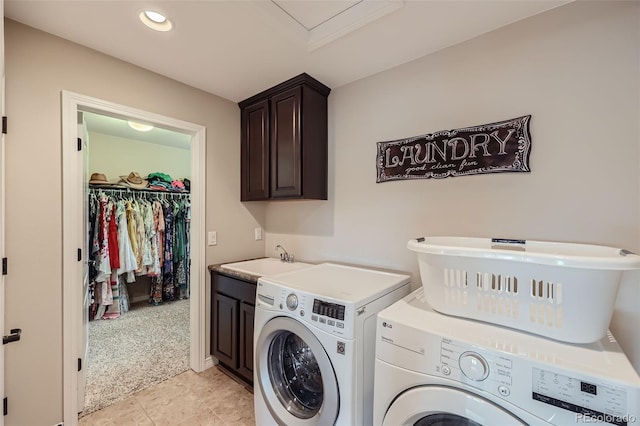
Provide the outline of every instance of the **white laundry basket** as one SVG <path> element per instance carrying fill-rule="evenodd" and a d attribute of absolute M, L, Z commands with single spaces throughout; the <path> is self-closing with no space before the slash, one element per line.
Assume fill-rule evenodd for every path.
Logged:
<path fill-rule="evenodd" d="M 446 314 L 488 322 L 534 333 L 565 342 L 586 343 L 597 341 L 605 335 L 611 318 L 622 274 L 627 270 L 640 269 L 640 257 L 625 250 L 602 246 L 551 242 L 457 237 L 428 237 L 408 241 L 408 248 L 417 253 L 421 278 L 427 301 L 435 310 Z"/>

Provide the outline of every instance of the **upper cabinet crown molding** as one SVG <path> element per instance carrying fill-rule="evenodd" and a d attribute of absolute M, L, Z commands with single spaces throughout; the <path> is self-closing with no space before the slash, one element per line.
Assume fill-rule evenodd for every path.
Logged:
<path fill-rule="evenodd" d="M 331 89 L 307 74 L 304 73 L 238 103 L 241 110 L 241 201 L 288 199 L 327 199 L 327 148 L 328 144 L 327 125 L 327 98 Z"/>
<path fill-rule="evenodd" d="M 315 90 L 320 94 L 328 98 L 331 89 L 305 72 L 301 74 L 263 91 L 238 103 L 239 107 L 242 109 L 258 101 L 272 96 L 278 93 L 304 84 Z"/>

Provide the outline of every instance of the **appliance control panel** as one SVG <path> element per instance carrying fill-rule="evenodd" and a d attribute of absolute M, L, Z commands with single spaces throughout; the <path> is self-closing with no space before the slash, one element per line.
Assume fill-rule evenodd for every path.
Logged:
<path fill-rule="evenodd" d="M 354 332 L 352 324 L 350 327 L 350 321 L 353 322 L 354 315 L 352 306 L 339 303 L 333 301 L 320 298 L 313 295 L 295 291 L 291 289 L 281 289 L 274 298 L 267 295 L 268 286 L 264 285 L 258 287 L 257 299 L 261 306 L 270 306 L 274 309 L 287 313 L 296 318 L 302 321 L 327 332 L 346 338 L 352 338 Z"/>
<path fill-rule="evenodd" d="M 500 395 L 505 396 L 509 395 L 512 382 L 512 360 L 507 356 L 500 354 L 491 354 L 475 351 L 466 344 L 462 344 L 451 339 L 443 338 L 441 342 L 440 353 L 440 373 L 444 376 L 463 381 L 479 388 L 483 388 L 490 383 L 492 388 L 497 389 Z"/>
<path fill-rule="evenodd" d="M 345 305 L 331 302 L 317 298 L 314 298 L 311 319 L 312 323 L 322 329 L 328 330 L 333 334 L 341 335 L 346 337 L 345 328 L 345 314 L 347 309 Z"/>
<path fill-rule="evenodd" d="M 539 368 L 532 368 L 532 399 L 576 413 L 582 416 L 597 419 L 606 419 L 607 424 L 626 425 L 625 419 L 628 415 L 627 404 L 627 394 L 625 389 L 591 381 L 587 382 L 580 379 Z"/>
<path fill-rule="evenodd" d="M 345 315 L 345 306 L 340 304 L 333 303 L 324 301 L 320 299 L 314 298 L 313 307 L 313 313 L 340 321 L 344 321 Z"/>
<path fill-rule="evenodd" d="M 442 376 L 495 395 L 507 400 L 518 401 L 532 400 L 544 404 L 548 409 L 537 408 L 539 414 L 547 411 L 560 422 L 567 418 L 583 419 L 586 423 L 594 419 L 615 425 L 624 426 L 630 425 L 630 419 L 637 419 L 629 414 L 633 409 L 628 406 L 629 396 L 625 388 L 591 378 L 587 379 L 573 376 L 566 372 L 553 371 L 529 360 L 523 360 L 504 352 L 481 348 L 446 338 L 442 338 L 440 347 L 439 364 L 436 368 L 436 373 Z M 558 409 L 567 410 L 561 416 Z"/>

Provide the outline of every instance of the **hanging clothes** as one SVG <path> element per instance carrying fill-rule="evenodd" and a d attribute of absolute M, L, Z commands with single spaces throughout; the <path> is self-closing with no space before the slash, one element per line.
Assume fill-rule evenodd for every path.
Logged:
<path fill-rule="evenodd" d="M 143 238 L 144 240 L 142 253 L 143 273 L 146 275 L 153 271 L 154 258 L 153 249 L 153 239 L 155 231 L 153 217 L 152 203 L 142 199 L 139 203 L 141 212 L 143 227 Z"/>
<path fill-rule="evenodd" d="M 127 218 L 127 201 L 121 200 L 116 203 L 117 234 L 118 235 L 120 266 L 117 272 L 119 276 L 125 274 L 126 274 L 126 282 L 135 282 L 135 278 L 134 271 L 138 269 L 136 257 L 131 244 L 131 239 L 129 238 Z"/>
<path fill-rule="evenodd" d="M 144 219 L 143 217 L 140 203 L 134 199 L 132 203 L 133 213 L 135 219 L 134 240 L 135 238 L 138 250 L 136 254 L 136 259 L 138 264 L 138 268 L 136 271 L 136 275 L 144 275 L 146 274 L 144 262 L 145 248 L 145 232 Z"/>
<path fill-rule="evenodd" d="M 174 206 L 172 202 L 166 202 L 163 206 L 163 212 L 165 220 L 165 240 L 163 272 L 163 286 L 162 288 L 163 300 L 172 301 L 176 299 L 175 290 L 175 286 L 174 265 L 173 260 L 174 256 L 175 226 Z"/>
<path fill-rule="evenodd" d="M 112 271 L 116 271 L 120 266 L 119 246 L 118 241 L 117 219 L 116 214 L 116 207 L 115 202 L 111 201 L 107 204 L 107 209 L 109 213 L 108 224 L 108 243 L 109 251 L 110 267 Z"/>
<path fill-rule="evenodd" d="M 128 236 L 132 249 L 133 253 L 136 258 L 136 265 L 138 265 L 138 258 L 139 250 L 136 235 L 136 217 L 135 217 L 133 204 L 131 199 L 126 199 L 126 215 Z"/>
<path fill-rule="evenodd" d="M 127 283 L 133 283 L 138 276 L 150 276 L 149 303 L 156 305 L 189 297 L 190 256 L 189 237 L 191 213 L 188 193 L 173 194 L 103 189 L 90 191 L 88 211 L 89 217 L 88 237 L 91 255 L 89 266 L 91 307 L 90 319 L 115 319 L 129 310 Z"/>
<path fill-rule="evenodd" d="M 94 256 L 94 263 L 97 273 L 95 280 L 97 282 L 103 282 L 108 280 L 111 273 L 110 259 L 109 254 L 108 231 L 109 227 L 108 218 L 108 198 L 105 196 L 99 198 L 99 206 L 97 226 L 97 238 L 94 244 L 95 255 Z"/>
<path fill-rule="evenodd" d="M 183 299 L 188 298 L 187 249 L 186 218 L 187 213 L 185 204 L 179 204 L 178 203 L 174 204 L 176 208 L 174 259 L 176 280 L 175 280 L 178 290 L 177 299 Z"/>

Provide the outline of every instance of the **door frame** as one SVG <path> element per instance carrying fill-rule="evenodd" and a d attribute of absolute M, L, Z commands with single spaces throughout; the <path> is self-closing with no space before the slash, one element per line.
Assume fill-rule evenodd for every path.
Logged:
<path fill-rule="evenodd" d="M 0 258 L 4 258 L 5 254 L 5 157 L 5 137 L 4 133 L 0 132 Z M 4 0 L 0 0 L 0 115 L 4 117 L 5 111 L 5 77 L 4 54 Z M 0 272 L 0 331 L 4 336 L 5 324 L 5 275 Z M 0 397 L 5 398 L 4 376 L 5 368 L 4 343 L 0 349 Z M 4 426 L 4 416 L 0 416 L 0 426 Z"/>
<path fill-rule="evenodd" d="M 205 231 L 205 179 L 206 157 L 206 130 L 203 126 L 64 90 L 61 94 L 62 110 L 62 190 L 63 203 L 62 222 L 63 313 L 63 421 L 65 425 L 76 425 L 78 421 L 78 351 L 82 327 L 82 265 L 87 260 L 83 252 L 82 261 L 78 261 L 77 250 L 83 246 L 82 224 L 83 218 L 84 165 L 83 153 L 77 150 L 77 112 L 89 112 L 152 123 L 166 129 L 191 134 L 191 210 L 192 214 L 190 228 L 191 264 L 190 287 L 190 368 L 199 373 L 207 367 L 205 293 L 206 278 L 204 237 Z"/>

